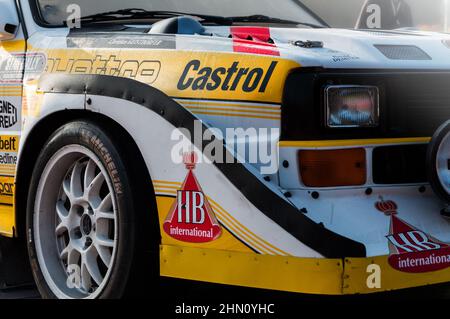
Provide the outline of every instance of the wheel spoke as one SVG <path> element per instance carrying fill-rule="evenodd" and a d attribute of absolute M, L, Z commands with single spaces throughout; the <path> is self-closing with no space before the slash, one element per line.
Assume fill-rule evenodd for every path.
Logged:
<path fill-rule="evenodd" d="M 110 249 L 103 246 L 101 246 L 97 244 L 95 247 L 101 259 L 105 266 L 110 267 L 111 260 L 112 258 L 111 254 Z"/>
<path fill-rule="evenodd" d="M 82 170 L 82 166 L 80 162 L 76 162 L 72 170 L 72 173 L 70 183 L 70 190 L 72 198 L 77 198 L 81 196 L 82 196 L 81 179 Z"/>
<path fill-rule="evenodd" d="M 58 201 L 56 207 L 56 211 L 58 216 L 61 221 L 65 221 L 67 218 L 69 214 L 69 211 L 64 207 L 64 203 L 62 201 Z"/>
<path fill-rule="evenodd" d="M 111 193 L 107 193 L 109 194 L 104 198 L 97 209 L 98 212 L 111 212 L 113 208 L 112 202 L 112 198 Z"/>
<path fill-rule="evenodd" d="M 86 252 L 85 259 L 85 264 L 88 272 L 91 277 L 97 284 L 97 285 L 101 285 L 103 278 L 102 274 L 100 272 L 97 262 L 97 258 L 98 254 L 96 249 L 94 248 L 96 247 L 92 247 Z"/>
<path fill-rule="evenodd" d="M 96 166 L 95 162 L 91 159 L 87 162 L 84 178 L 84 189 L 86 190 L 92 182 L 96 176 L 95 175 Z"/>
<path fill-rule="evenodd" d="M 97 221 L 102 219 L 111 220 L 115 220 L 115 214 L 112 212 L 107 213 L 105 212 L 100 212 L 95 214 L 96 218 Z"/>
<path fill-rule="evenodd" d="M 86 293 L 90 293 L 92 285 L 91 277 L 85 261 L 85 258 L 82 257 L 81 270 L 81 285 L 82 287 Z"/>
<path fill-rule="evenodd" d="M 68 260 L 70 251 L 72 250 L 71 246 L 70 245 L 66 247 L 65 247 L 60 254 L 60 259 L 63 260 Z"/>
<path fill-rule="evenodd" d="M 87 198 L 89 202 L 93 207 L 94 208 L 95 208 L 99 206 L 100 196 L 100 190 L 102 186 L 105 181 L 105 177 L 103 173 L 99 173 L 90 184 L 86 191 L 87 193 Z"/>
<path fill-rule="evenodd" d="M 80 254 L 79 256 L 79 254 L 77 250 L 73 247 L 71 243 L 70 243 L 61 251 L 60 255 L 60 259 L 67 262 L 67 265 L 73 265 L 78 264 Z"/>
<path fill-rule="evenodd" d="M 113 248 L 115 244 L 115 241 L 111 239 L 106 238 L 103 236 L 101 236 L 97 235 L 96 240 L 97 244 L 100 246 Z"/>
<path fill-rule="evenodd" d="M 66 178 L 63 182 L 63 190 L 65 194 L 71 203 L 72 203 L 73 200 L 70 187 L 70 181 L 67 179 Z"/>
<path fill-rule="evenodd" d="M 61 222 L 56 228 L 55 233 L 57 236 L 61 236 L 62 235 L 66 232 L 68 231 L 68 227 L 66 226 L 65 222 Z"/>
<path fill-rule="evenodd" d="M 75 248 L 71 247 L 73 248 L 69 249 L 68 254 L 67 264 L 70 265 L 78 265 L 80 257 L 80 255 L 78 251 Z"/>

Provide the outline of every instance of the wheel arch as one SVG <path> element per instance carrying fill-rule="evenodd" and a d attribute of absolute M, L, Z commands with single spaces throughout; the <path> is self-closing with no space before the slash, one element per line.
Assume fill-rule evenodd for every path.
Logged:
<path fill-rule="evenodd" d="M 131 174 L 137 185 L 146 185 L 138 188 L 142 190 L 141 196 L 149 197 L 149 200 L 142 201 L 146 207 L 139 208 L 143 215 L 145 213 L 152 218 L 141 218 L 147 222 L 140 225 L 152 236 L 151 241 L 160 245 L 161 239 L 158 215 L 156 207 L 156 201 L 151 176 L 142 154 L 130 133 L 121 125 L 112 119 L 103 114 L 84 110 L 63 110 L 52 113 L 41 119 L 32 129 L 29 133 L 22 147 L 17 169 L 15 195 L 15 201 L 16 223 L 15 235 L 20 238 L 24 238 L 26 233 L 26 217 L 27 197 L 35 163 L 40 153 L 46 142 L 56 130 L 67 123 L 79 120 L 91 122 L 105 129 L 120 146 L 125 149 L 130 160 L 137 165 L 132 165 L 133 171 Z"/>

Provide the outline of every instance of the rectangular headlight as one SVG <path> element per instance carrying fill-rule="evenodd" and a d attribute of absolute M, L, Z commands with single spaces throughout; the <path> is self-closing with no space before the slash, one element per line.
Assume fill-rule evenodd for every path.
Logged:
<path fill-rule="evenodd" d="M 372 86 L 364 86 L 342 85 L 340 86 L 326 86 L 325 91 L 326 123 L 327 127 L 334 128 L 364 128 L 377 127 L 379 124 L 379 91 L 378 87 Z"/>

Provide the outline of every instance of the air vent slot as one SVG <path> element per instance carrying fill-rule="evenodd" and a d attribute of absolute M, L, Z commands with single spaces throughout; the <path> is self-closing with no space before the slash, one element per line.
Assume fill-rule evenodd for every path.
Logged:
<path fill-rule="evenodd" d="M 432 58 L 425 52 L 417 46 L 407 45 L 374 45 L 378 50 L 389 59 L 394 60 L 432 60 Z"/>

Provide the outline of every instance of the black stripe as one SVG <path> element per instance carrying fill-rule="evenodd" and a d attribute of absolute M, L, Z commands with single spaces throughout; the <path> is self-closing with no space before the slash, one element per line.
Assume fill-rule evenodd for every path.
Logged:
<path fill-rule="evenodd" d="M 156 196 L 159 197 L 171 198 L 175 198 L 177 197 L 173 195 L 159 194 L 157 192 Z"/>
<path fill-rule="evenodd" d="M 229 164 L 219 163 L 213 163 L 235 187 L 260 211 L 286 231 L 307 246 L 328 258 L 359 257 L 366 257 L 366 250 L 363 244 L 337 234 L 316 223 L 301 213 L 298 209 L 276 194 L 257 178 L 240 163 Z M 183 128 L 189 131 L 193 140 L 196 117 L 187 110 L 163 93 L 150 86 L 131 79 L 100 75 L 45 74 L 41 78 L 38 85 L 38 91 L 56 93 L 87 94 L 105 96 L 122 99 L 141 105 L 153 111 L 177 128 Z M 232 156 L 224 146 L 222 152 L 228 156 Z M 203 149 L 211 141 L 203 141 Z M 203 133 L 208 128 L 203 125 Z"/>

